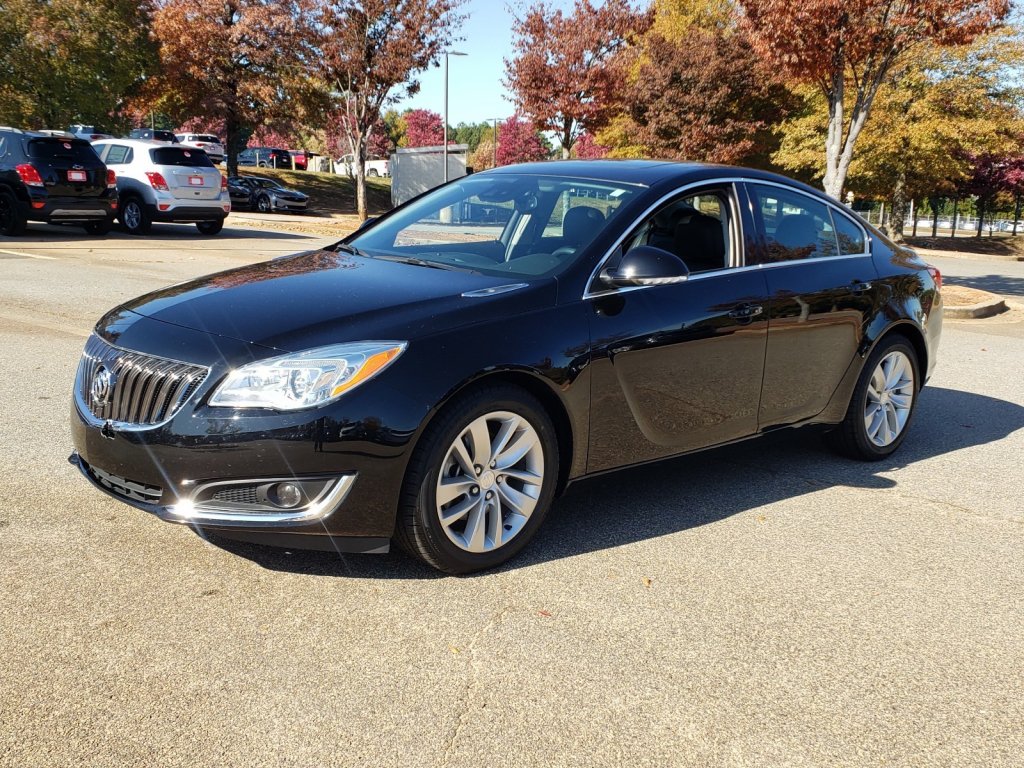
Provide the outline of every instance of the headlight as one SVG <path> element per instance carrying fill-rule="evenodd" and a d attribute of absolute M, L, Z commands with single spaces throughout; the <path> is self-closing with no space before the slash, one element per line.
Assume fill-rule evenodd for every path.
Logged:
<path fill-rule="evenodd" d="M 278 410 L 295 410 L 324 404 L 334 400 L 368 380 L 392 363 L 406 349 L 406 342 L 375 341 L 341 344 L 317 348 L 253 363 L 232 371 L 211 397 L 210 405 L 240 408 L 268 408 Z"/>

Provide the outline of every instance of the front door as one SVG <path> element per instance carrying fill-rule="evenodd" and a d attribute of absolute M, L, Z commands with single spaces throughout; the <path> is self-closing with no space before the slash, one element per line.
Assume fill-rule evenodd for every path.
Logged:
<path fill-rule="evenodd" d="M 756 432 L 767 332 L 767 291 L 763 270 L 738 270 L 744 249 L 740 213 L 732 184 L 685 191 L 643 221 L 624 241 L 617 256 L 638 245 L 653 245 L 674 252 L 691 268 L 691 277 L 683 283 L 614 289 L 596 282 L 590 289 L 590 321 L 593 344 L 591 429 L 588 468 L 590 472 L 651 460 L 740 438 Z"/>

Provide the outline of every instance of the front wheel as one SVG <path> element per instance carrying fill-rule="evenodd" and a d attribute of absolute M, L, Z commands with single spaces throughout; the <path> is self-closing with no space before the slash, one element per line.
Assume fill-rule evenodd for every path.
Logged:
<path fill-rule="evenodd" d="M 395 539 L 404 549 L 438 569 L 455 575 L 496 567 L 514 556 L 527 544 L 541 524 L 553 500 L 559 469 L 558 441 L 550 418 L 540 403 L 525 391 L 507 385 L 483 388 L 455 403 L 430 426 L 413 457 L 404 487 Z"/>
<path fill-rule="evenodd" d="M 208 235 L 216 235 L 222 230 L 224 223 L 224 219 L 217 219 L 219 220 L 201 221 L 196 223 L 196 227 L 201 234 Z"/>
<path fill-rule="evenodd" d="M 257 201 L 257 208 L 260 213 L 268 213 L 272 212 L 272 202 L 268 195 L 261 195 Z"/>
<path fill-rule="evenodd" d="M 375 169 L 370 168 L 367 172 L 367 176 L 371 178 L 378 178 L 379 176 L 379 172 Z"/>
<path fill-rule="evenodd" d="M 895 452 L 905 437 L 915 408 L 920 387 L 919 366 L 916 352 L 909 342 L 901 336 L 895 336 L 880 343 L 866 363 L 854 392 L 844 421 L 829 433 L 831 443 L 837 451 L 852 458 L 871 461 L 881 460 Z"/>

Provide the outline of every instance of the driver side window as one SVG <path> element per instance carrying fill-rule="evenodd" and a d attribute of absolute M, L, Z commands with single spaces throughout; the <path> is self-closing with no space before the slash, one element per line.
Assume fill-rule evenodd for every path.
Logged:
<path fill-rule="evenodd" d="M 731 213 L 729 192 L 722 188 L 707 188 L 684 194 L 663 206 L 641 224 L 627 243 L 624 253 L 637 246 L 647 245 L 671 252 L 685 263 L 691 274 L 724 269 L 731 264 L 733 246 Z"/>

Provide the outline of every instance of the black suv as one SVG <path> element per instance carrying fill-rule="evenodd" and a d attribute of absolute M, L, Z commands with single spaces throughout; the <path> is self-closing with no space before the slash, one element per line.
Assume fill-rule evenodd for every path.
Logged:
<path fill-rule="evenodd" d="M 129 134 L 128 138 L 135 139 L 161 141 L 175 144 L 180 143 L 173 131 L 156 129 L 138 128 L 132 130 Z"/>
<path fill-rule="evenodd" d="M 105 234 L 110 230 L 117 206 L 116 177 L 100 160 L 88 141 L 0 127 L 0 236 L 18 236 L 24 233 L 28 220 L 56 224 L 70 223 L 83 226 L 89 234 Z"/>
<path fill-rule="evenodd" d="M 291 154 L 286 150 L 278 148 L 256 147 L 250 147 L 239 153 L 237 162 L 239 166 L 253 166 L 292 169 L 293 165 Z"/>

